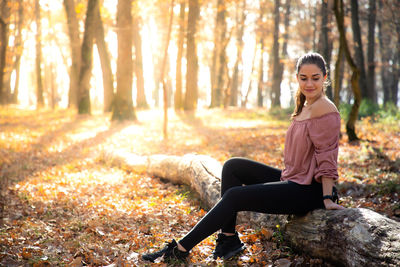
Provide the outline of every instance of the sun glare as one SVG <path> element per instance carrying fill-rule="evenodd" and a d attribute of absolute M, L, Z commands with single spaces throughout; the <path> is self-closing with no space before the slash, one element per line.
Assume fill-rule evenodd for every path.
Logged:
<path fill-rule="evenodd" d="M 51 102 L 51 95 L 59 107 L 65 108 L 68 104 L 69 76 L 71 63 L 70 46 L 64 8 L 62 1 L 42 0 L 40 2 L 43 11 L 42 20 L 42 72 L 44 83 L 44 93 L 46 101 Z M 161 38 L 165 30 L 160 30 L 158 18 L 154 16 L 155 7 L 140 3 L 141 16 L 140 29 L 145 94 L 148 102 L 152 108 L 157 102 L 162 104 L 163 98 L 162 87 L 157 82 L 165 47 L 165 38 Z M 23 32 L 24 50 L 21 61 L 21 74 L 24 78 L 20 79 L 18 100 L 21 106 L 31 107 L 36 105 L 36 88 L 31 88 L 36 86 L 35 62 L 36 40 L 35 42 L 36 26 L 33 20 L 29 29 Z M 248 106 L 252 106 L 256 97 L 257 90 L 258 64 L 261 53 L 255 52 L 257 45 L 254 27 L 246 27 L 243 39 L 244 46 L 242 56 L 243 62 L 240 70 L 243 74 L 242 82 L 239 86 L 240 98 L 244 98 L 249 90 L 249 97 Z M 198 78 L 199 96 L 198 107 L 207 107 L 211 99 L 211 78 L 209 65 L 201 62 L 211 62 L 213 51 L 213 23 L 200 22 L 202 33 L 202 41 L 197 43 L 197 52 L 199 61 Z M 117 70 L 116 61 L 118 54 L 118 40 L 115 26 L 117 1 L 105 0 L 102 4 L 102 11 L 108 22 L 105 24 L 106 40 L 111 59 L 112 70 L 114 74 L 114 91 L 117 87 L 115 75 Z M 92 110 L 100 113 L 103 109 L 103 80 L 101 64 L 96 45 L 93 47 L 93 63 L 90 92 L 91 96 Z M 174 10 L 175 15 L 172 36 L 168 51 L 168 72 L 164 74 L 169 77 L 170 84 L 175 88 L 177 48 L 179 5 L 175 5 Z M 237 55 L 237 45 L 235 37 L 231 39 L 227 47 L 227 57 L 229 69 L 233 68 Z M 282 95 L 281 100 L 284 107 L 288 106 L 291 95 L 291 79 L 285 78 L 282 84 Z M 132 89 L 133 103 L 136 103 L 137 91 L 136 78 L 133 74 Z M 257 19 L 256 14 L 249 13 L 246 19 L 246 25 L 253 25 Z M 186 75 L 186 61 L 184 56 L 182 64 L 182 73 L 183 85 L 185 85 Z M 202 10 L 202 17 L 212 16 L 210 8 L 206 8 Z M 14 72 L 11 77 L 12 81 L 12 91 L 17 77 Z M 265 62 L 268 62 L 268 54 L 264 51 Z M 84 22 L 82 18 L 80 27 L 83 31 Z M 232 21 L 228 23 L 228 28 L 233 28 Z M 133 58 L 135 58 L 135 51 L 133 47 Z M 257 4 L 251 3 L 253 9 Z M 10 42 L 14 41 L 10 37 Z M 112 22 L 110 27 L 110 18 Z"/>

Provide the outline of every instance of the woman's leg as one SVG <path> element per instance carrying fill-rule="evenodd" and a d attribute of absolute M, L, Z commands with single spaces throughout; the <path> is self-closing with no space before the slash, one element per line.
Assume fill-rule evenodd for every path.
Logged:
<path fill-rule="evenodd" d="M 232 158 L 224 163 L 222 171 L 221 184 L 221 198 L 227 190 L 233 187 L 237 186 L 257 184 L 273 182 L 279 181 L 281 176 L 281 170 L 267 165 L 259 162 L 244 158 Z M 221 228 L 223 233 L 235 233 L 236 219 L 236 214 L 233 214 L 226 222 Z"/>
<path fill-rule="evenodd" d="M 317 208 L 323 208 L 322 191 L 322 186 L 318 183 L 314 183 L 310 185 L 301 185 L 288 181 L 276 182 L 243 186 L 237 186 L 227 190 L 219 201 L 198 223 L 179 243 L 187 250 L 191 250 L 198 243 L 221 228 L 235 214 L 240 211 L 251 211 L 274 214 L 301 214 Z"/>

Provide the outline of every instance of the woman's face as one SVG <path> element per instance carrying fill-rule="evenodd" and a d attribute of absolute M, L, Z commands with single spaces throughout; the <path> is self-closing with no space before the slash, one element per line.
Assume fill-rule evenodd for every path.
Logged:
<path fill-rule="evenodd" d="M 320 97 L 323 92 L 323 86 L 326 78 L 323 74 L 321 70 L 317 65 L 313 64 L 305 64 L 301 66 L 297 75 L 297 78 L 301 92 L 303 93 L 309 105 Z"/>

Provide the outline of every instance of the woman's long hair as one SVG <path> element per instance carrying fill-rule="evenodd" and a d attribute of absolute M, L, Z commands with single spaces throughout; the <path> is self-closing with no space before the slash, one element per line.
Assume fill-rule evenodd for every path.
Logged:
<path fill-rule="evenodd" d="M 298 59 L 296 66 L 296 74 L 298 75 L 301 67 L 306 64 L 314 64 L 319 67 L 322 72 L 324 77 L 326 76 L 327 72 L 326 63 L 324 59 L 320 54 L 316 53 L 307 53 Z M 300 88 L 299 88 L 296 93 L 295 98 L 295 107 L 294 111 L 291 115 L 292 119 L 296 116 L 300 114 L 304 106 L 306 99 L 305 95 L 301 92 Z"/>

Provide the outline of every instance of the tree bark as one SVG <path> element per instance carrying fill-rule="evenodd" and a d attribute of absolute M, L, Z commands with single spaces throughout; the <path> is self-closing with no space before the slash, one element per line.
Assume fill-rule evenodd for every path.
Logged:
<path fill-rule="evenodd" d="M 186 88 L 186 92 L 185 96 L 184 109 L 187 111 L 193 111 L 197 108 L 198 92 L 198 84 L 197 86 L 198 78 L 198 61 L 196 45 L 196 41 L 197 23 L 200 11 L 199 4 L 199 0 L 189 0 L 188 26 L 187 35 L 187 65 Z"/>
<path fill-rule="evenodd" d="M 76 15 L 75 6 L 74 0 L 64 0 L 64 5 L 67 17 L 68 27 L 68 33 L 70 41 L 71 57 L 70 78 L 69 94 L 68 106 L 76 108 L 78 107 L 78 96 L 79 80 L 79 76 L 81 57 L 81 42 L 79 34 L 79 25 L 78 20 Z"/>
<path fill-rule="evenodd" d="M 103 78 L 103 90 L 104 94 L 103 99 L 104 104 L 103 111 L 107 112 L 111 111 L 111 106 L 114 95 L 114 82 L 109 51 L 105 39 L 104 27 L 100 12 L 99 6 L 95 11 L 95 23 L 96 27 L 95 32 L 95 39 L 100 60 L 102 70 Z"/>
<path fill-rule="evenodd" d="M 165 78 L 164 79 L 168 55 L 168 50 L 171 37 L 172 26 L 173 22 L 173 18 L 174 0 L 171 0 L 170 9 L 170 15 L 169 19 L 167 36 L 165 45 L 164 50 L 162 65 L 161 64 L 160 79 L 162 84 L 163 90 L 163 100 L 164 104 L 163 109 L 164 113 L 163 128 L 163 138 L 167 140 L 168 134 L 167 128 L 168 120 L 168 95 Z"/>
<path fill-rule="evenodd" d="M 174 97 L 174 104 L 175 110 L 179 110 L 183 109 L 183 101 L 182 78 L 182 63 L 184 47 L 185 25 L 185 16 L 186 0 L 181 0 L 180 3 L 179 27 L 179 32 L 177 46 L 178 50 L 177 53 L 176 76 L 176 89 Z"/>
<path fill-rule="evenodd" d="M 400 266 L 400 223 L 383 216 L 371 210 L 354 208 L 337 211 L 316 210 L 303 217 L 296 217 L 285 225 L 283 233 L 286 240 L 288 240 L 295 249 L 305 252 L 315 257 L 322 258 L 339 266 Z"/>
<path fill-rule="evenodd" d="M 276 95 L 279 91 L 279 98 L 280 98 L 280 86 L 282 82 L 282 78 L 284 70 L 284 62 L 282 62 L 286 57 L 287 59 L 287 48 L 289 36 L 289 29 L 291 6 L 291 0 L 286 0 L 285 6 L 284 27 L 284 33 L 282 37 L 283 38 L 282 51 L 279 53 L 278 51 L 278 61 L 276 62 L 278 65 L 273 67 L 276 67 L 277 69 L 274 68 L 274 72 L 273 87 Z M 276 106 L 280 106 L 280 99 L 279 100 L 279 102 L 276 102 Z M 277 99 L 274 100 L 277 101 Z"/>
<path fill-rule="evenodd" d="M 292 217 L 288 222 L 285 215 L 272 215 L 250 212 L 239 212 L 239 221 L 249 223 L 256 227 L 273 227 L 278 223 L 282 225 L 284 239 L 296 249 L 313 257 L 321 258 L 336 265 L 347 266 L 400 266 L 400 223 L 385 217 L 373 211 L 365 209 L 348 209 L 337 211 L 320 210 L 313 211 L 301 217 Z M 167 179 L 173 183 L 189 185 L 194 191 L 198 193 L 203 203 L 209 208 L 215 205 L 220 197 L 220 187 L 222 166 L 219 162 L 209 156 L 201 155 L 185 155 L 181 157 L 177 156 L 155 155 L 144 157 L 125 152 L 110 152 L 104 155 L 116 165 L 120 165 L 133 171 L 144 172 L 151 176 Z"/>
<path fill-rule="evenodd" d="M 22 0 L 18 0 L 18 10 L 17 31 L 18 31 L 15 38 L 15 43 L 16 51 L 14 65 L 13 69 L 15 70 L 15 81 L 13 93 L 12 93 L 10 101 L 15 104 L 18 102 L 19 87 L 20 75 L 20 66 L 23 48 L 22 35 L 23 24 L 24 18 L 24 11 L 23 2 Z"/>
<path fill-rule="evenodd" d="M 98 0 L 89 0 L 87 8 L 85 24 L 85 28 L 81 52 L 81 64 L 79 76 L 78 91 L 78 114 L 91 114 L 90 91 L 90 83 L 92 66 L 93 50 L 93 45 L 95 36 L 96 18 L 96 10 L 99 9 Z"/>
<path fill-rule="evenodd" d="M 41 38 L 41 16 L 39 0 L 35 0 L 35 11 L 36 33 L 36 55 L 35 59 L 36 79 L 36 94 L 37 100 L 36 98 L 37 106 L 38 108 L 43 107 L 44 104 L 43 91 L 42 70 L 41 72 L 42 55 Z"/>
<path fill-rule="evenodd" d="M 211 72 L 211 83 L 212 87 L 211 96 L 211 103 L 210 107 L 220 107 L 222 104 L 223 94 L 222 96 L 223 88 L 223 75 L 224 66 L 226 63 L 226 55 L 224 43 L 226 38 L 226 30 L 227 26 L 226 21 L 226 1 L 222 0 L 217 0 L 217 11 L 216 22 L 214 32 L 214 41 L 213 62 Z"/>
<path fill-rule="evenodd" d="M 333 96 L 334 104 L 337 106 L 335 107 L 339 107 L 340 101 L 341 81 L 342 77 L 341 76 L 341 70 L 344 66 L 343 61 L 344 52 L 344 48 L 342 42 L 339 42 L 339 49 L 335 65 L 335 69 L 334 76 L 335 77 L 334 82 L 334 98 Z"/>
<path fill-rule="evenodd" d="M 335 0 L 334 5 L 334 11 L 340 35 L 340 42 L 343 47 L 345 56 L 348 63 L 352 71 L 351 83 L 354 97 L 354 102 L 351 110 L 349 116 L 349 118 L 346 124 L 346 131 L 350 142 L 352 141 L 359 140 L 356 134 L 355 129 L 355 122 L 357 121 L 359 108 L 361 101 L 361 92 L 359 86 L 359 70 L 357 66 L 354 62 L 351 56 L 350 52 L 345 35 L 344 21 L 343 0 Z"/>
<path fill-rule="evenodd" d="M 4 84 L 4 76 L 6 65 L 6 57 L 8 42 L 9 20 L 9 10 L 8 1 L 4 0 L 5 1 L 1 1 L 0 8 L 0 13 L 1 11 L 0 18 L 0 104 L 6 104 L 7 102 L 6 95 L 3 84 Z"/>
<path fill-rule="evenodd" d="M 369 0 L 368 17 L 368 37 L 367 60 L 367 85 L 369 86 L 368 90 L 369 90 L 371 95 L 373 103 L 377 103 L 377 95 L 375 89 L 375 37 L 376 15 L 376 0 Z"/>
<path fill-rule="evenodd" d="M 367 83 L 367 80 L 365 68 L 365 62 L 363 53 L 363 49 L 361 35 L 361 31 L 359 23 L 359 18 L 358 1 L 351 1 L 351 17 L 354 42 L 355 60 L 356 65 L 359 70 L 359 86 L 361 90 L 361 97 L 373 101 L 373 98 Z"/>
<path fill-rule="evenodd" d="M 140 20 L 137 14 L 133 19 L 133 41 L 135 49 L 135 53 L 134 68 L 136 77 L 137 97 L 136 104 L 137 108 L 141 108 L 145 109 L 149 108 L 146 97 L 144 85 L 143 63 L 142 48 L 142 41 L 140 31 Z"/>
<path fill-rule="evenodd" d="M 136 120 L 135 110 L 133 106 L 132 95 L 133 71 L 132 50 L 132 0 L 118 0 L 117 11 L 117 29 L 118 47 L 117 70 L 117 92 L 113 104 L 113 111 L 112 120 Z"/>
<path fill-rule="evenodd" d="M 271 99 L 271 103 L 272 107 L 279 107 L 281 106 L 280 97 L 280 86 L 279 75 L 280 69 L 279 71 L 280 66 L 279 45 L 279 34 L 280 14 L 279 10 L 280 6 L 280 0 L 275 0 L 274 23 L 273 43 L 272 52 L 273 63 L 271 68 L 273 73 L 272 80 Z"/>
<path fill-rule="evenodd" d="M 243 40 L 245 26 L 247 1 L 241 1 L 242 5 L 240 17 L 238 13 L 239 8 L 237 8 L 236 23 L 236 31 L 237 29 L 236 38 L 236 44 L 237 50 L 235 63 L 233 71 L 231 84 L 230 89 L 230 106 L 238 106 L 238 96 L 242 93 L 238 92 L 241 87 L 242 81 L 242 76 L 239 70 L 239 66 L 242 65 L 242 55 L 244 43 Z"/>
<path fill-rule="evenodd" d="M 332 7 L 331 5 L 332 1 L 328 0 L 321 0 L 321 28 L 319 40 L 319 44 L 320 44 L 318 49 L 326 61 L 327 69 L 328 80 L 330 80 L 330 70 L 331 56 L 333 47 L 331 38 L 329 36 L 331 31 L 330 27 L 331 21 L 331 13 L 330 11 Z M 329 83 L 326 88 L 326 94 L 329 99 L 333 100 L 334 98 L 332 90 L 332 85 Z"/>
<path fill-rule="evenodd" d="M 257 89 L 257 106 L 259 107 L 263 107 L 263 103 L 264 99 L 263 100 L 264 92 L 264 46 L 265 48 L 264 41 L 264 36 L 262 35 L 259 42 L 260 44 L 260 53 L 259 72 L 259 77 Z"/>
<path fill-rule="evenodd" d="M 264 97 L 264 56 L 265 44 L 266 32 L 263 20 L 266 7 L 266 2 L 264 1 L 260 1 L 259 18 L 258 18 L 260 37 L 259 42 L 260 48 L 260 52 L 259 73 L 259 77 L 257 89 L 257 106 L 259 107 L 263 107 Z"/>

